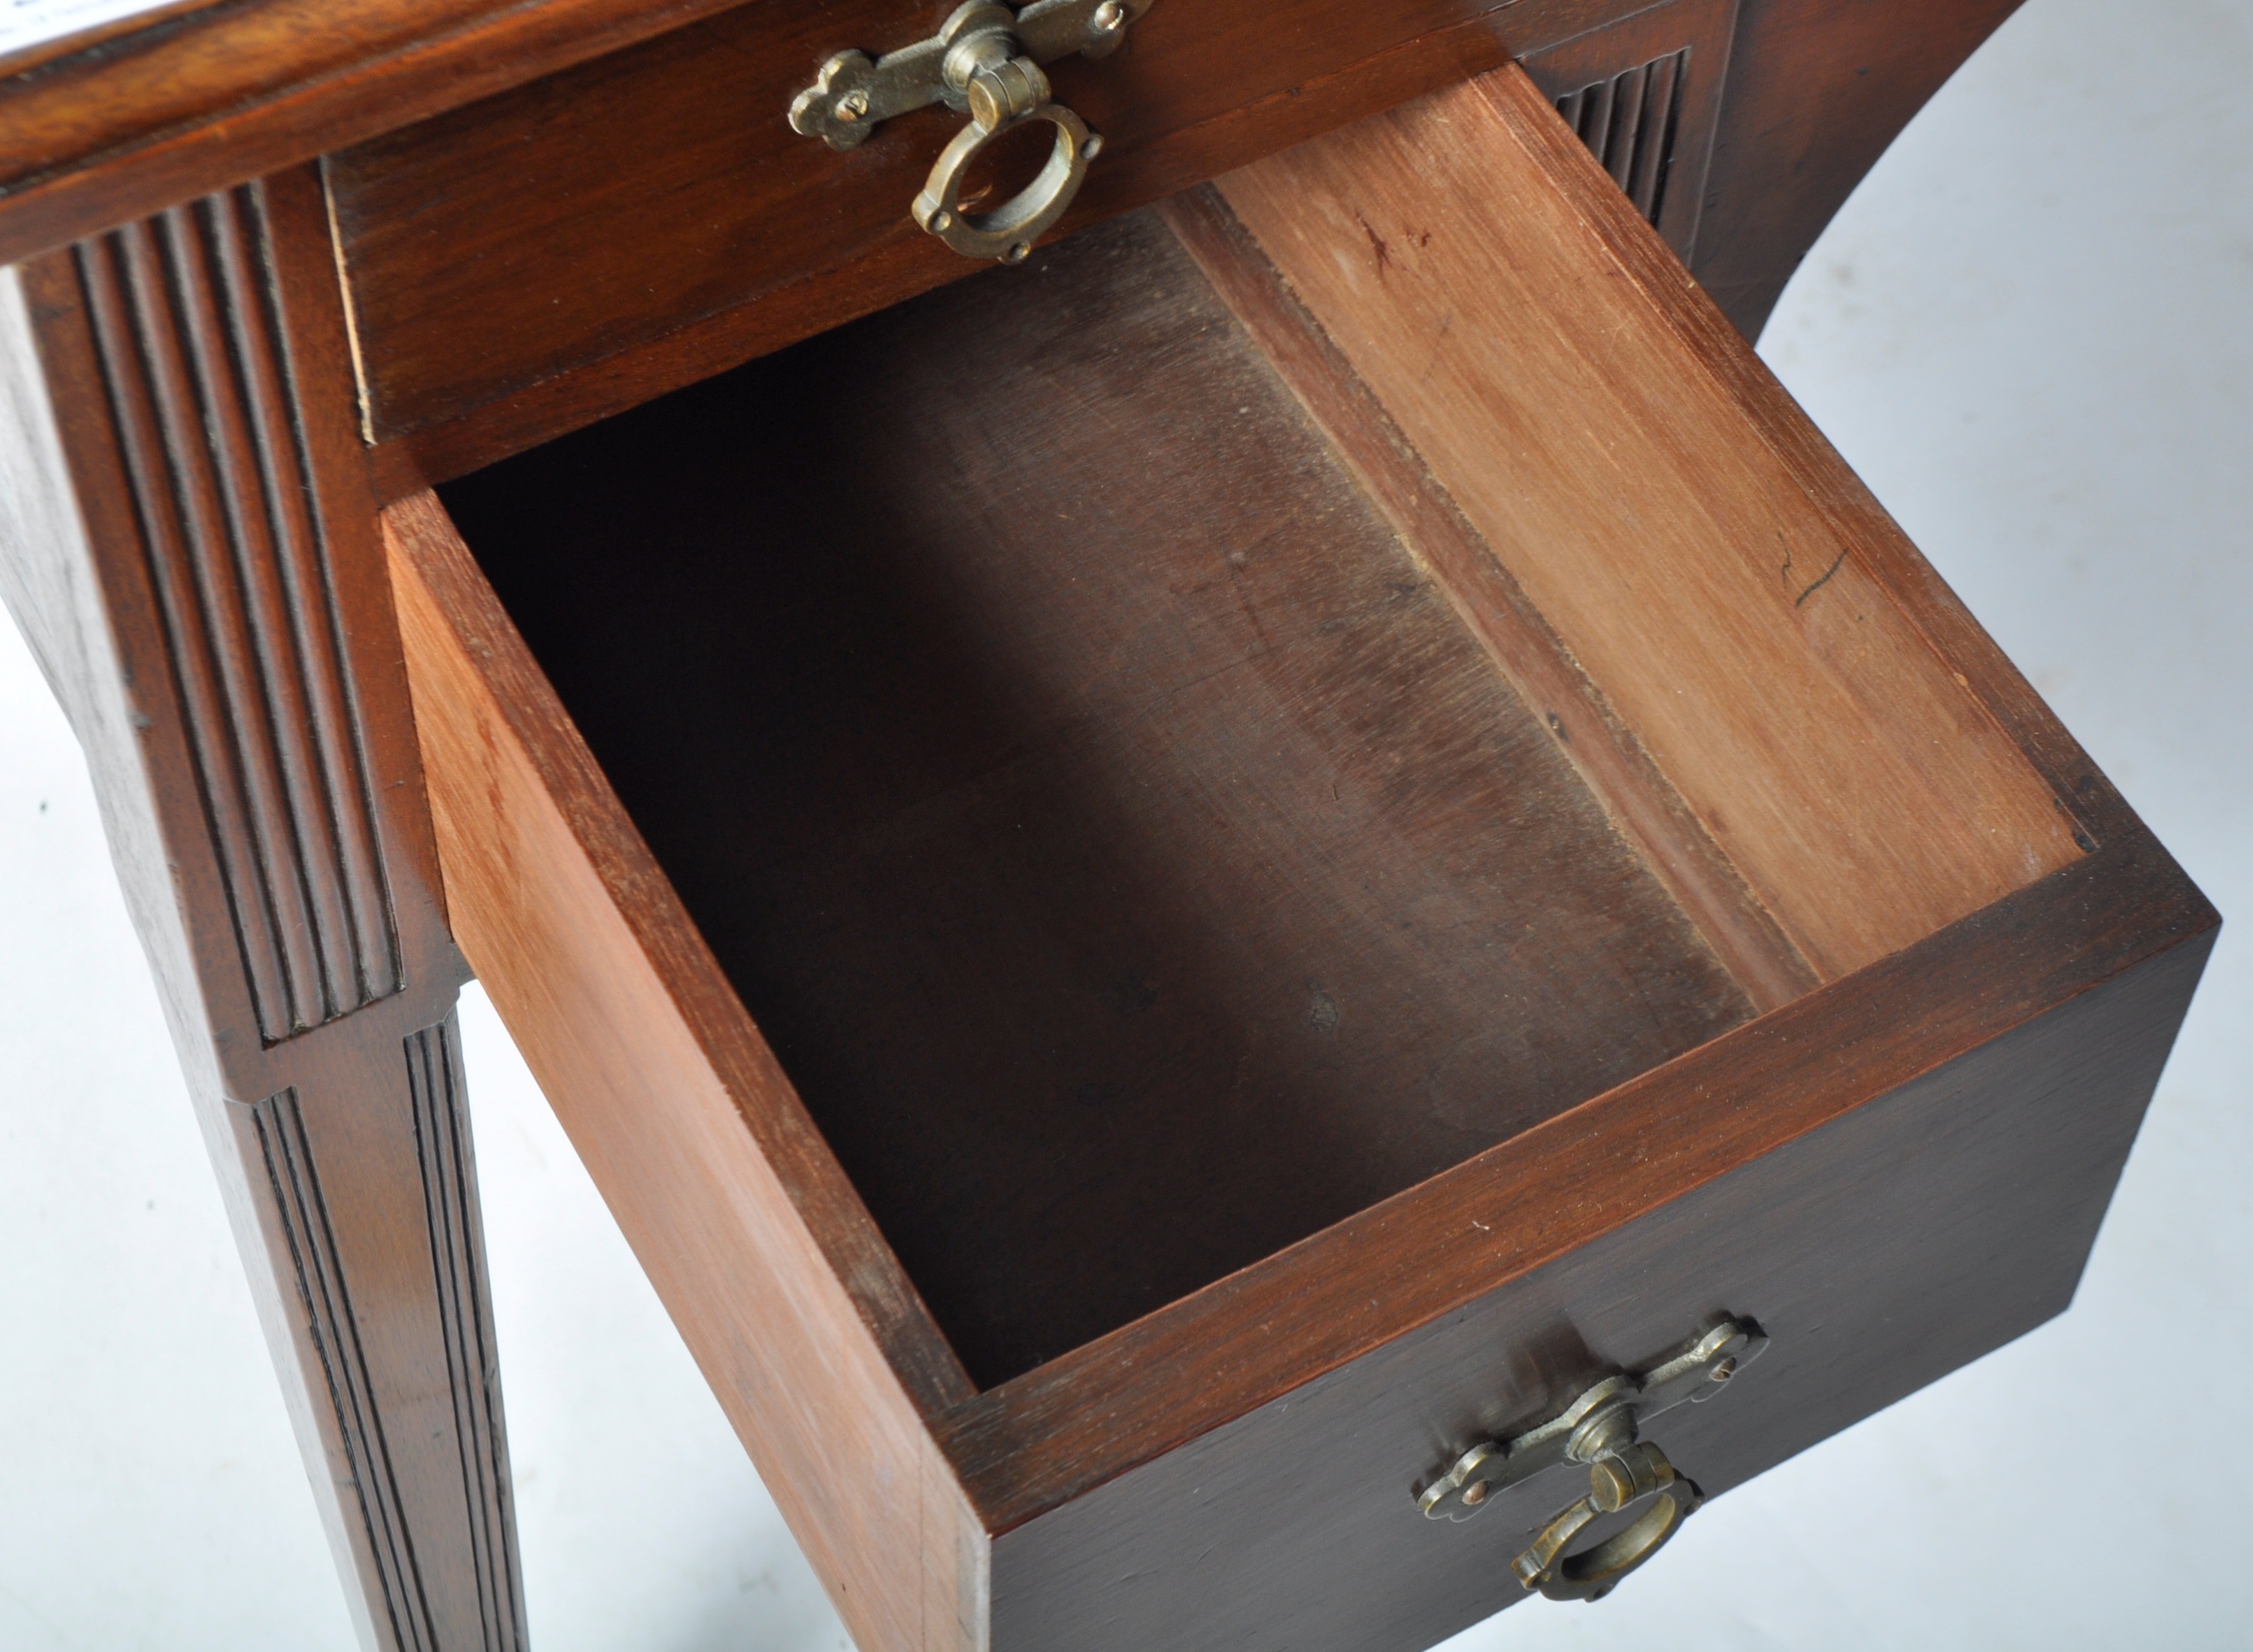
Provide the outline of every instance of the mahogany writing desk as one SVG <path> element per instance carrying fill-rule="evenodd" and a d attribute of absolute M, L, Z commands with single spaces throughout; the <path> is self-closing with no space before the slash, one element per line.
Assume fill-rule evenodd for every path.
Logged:
<path fill-rule="evenodd" d="M 840 150 L 786 118 L 834 52 L 912 47 L 943 20 L 895 6 L 655 10 L 193 7 L 17 59 L 7 85 L 8 596 L 84 740 L 369 1639 L 412 1648 L 520 1642 L 506 1460 L 450 1007 L 471 959 L 863 1646 L 1422 1646 L 1526 1593 L 1601 1593 L 1710 1496 L 2061 1307 L 2211 938 L 2213 914 L 1750 356 L 1712 300 L 1749 328 L 1853 177 L 2003 8 L 1571 5 L 1249 11 L 1159 0 L 1105 53 L 1050 60 L 1054 101 L 1105 141 L 1050 247 L 979 275 L 910 211 L 960 115 L 911 108 Z"/>

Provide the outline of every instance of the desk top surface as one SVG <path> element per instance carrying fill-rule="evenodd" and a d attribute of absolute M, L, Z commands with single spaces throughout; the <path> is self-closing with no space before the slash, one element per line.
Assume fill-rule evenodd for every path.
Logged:
<path fill-rule="evenodd" d="M 147 8 L 121 0 L 36 0 L 0 38 L 0 260 L 6 263 L 461 104 L 726 9 L 734 0 L 181 0 Z"/>

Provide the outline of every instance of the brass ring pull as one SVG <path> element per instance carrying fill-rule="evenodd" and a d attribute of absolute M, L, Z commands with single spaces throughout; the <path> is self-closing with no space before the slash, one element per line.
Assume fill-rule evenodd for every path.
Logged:
<path fill-rule="evenodd" d="M 1703 1500 L 1697 1486 L 1678 1475 L 1656 1445 L 1639 1441 L 1592 1464 L 1590 1495 L 1555 1516 L 1511 1565 L 1521 1585 L 1552 1600 L 1598 1600 L 1610 1593 L 1623 1578 L 1650 1558 L 1671 1539 Z M 1618 1512 L 1649 1496 L 1651 1504 L 1629 1525 L 1580 1555 L 1567 1556 L 1565 1551 L 1587 1526 L 1603 1515 Z"/>
<path fill-rule="evenodd" d="M 1029 254 L 1033 242 L 1062 218 L 1084 182 L 1088 164 L 1101 149 L 1101 141 L 1069 107 L 1046 101 L 1046 80 L 1034 67 L 1030 75 L 1038 78 L 1041 101 L 989 126 L 974 118 L 941 152 L 911 210 L 916 222 L 960 254 L 1018 262 Z M 1055 127 L 1054 146 L 1042 171 L 1026 188 L 989 213 L 972 213 L 961 211 L 960 195 L 973 161 L 987 144 L 1003 134 L 1037 121 Z"/>
<path fill-rule="evenodd" d="M 1709 1400 L 1726 1390 L 1765 1349 L 1768 1339 L 1754 1322 L 1730 1318 L 1634 1372 L 1616 1372 L 1589 1385 L 1559 1412 L 1524 1431 L 1477 1441 L 1412 1490 L 1418 1509 L 1427 1519 L 1454 1523 L 1472 1519 L 1500 1500 L 1497 1495 L 1552 1468 L 1584 1464 L 1589 1474 L 1589 1494 L 1552 1517 L 1511 1564 L 1512 1573 L 1524 1588 L 1556 1600 L 1599 1600 L 1666 1544 L 1704 1500 L 1700 1488 L 1678 1474 L 1659 1446 L 1639 1437 L 1642 1425 L 1682 1405 Z M 1650 1504 L 1624 1528 L 1576 1555 L 1566 1551 L 1599 1519 L 1646 1503 Z"/>
<path fill-rule="evenodd" d="M 1000 0 L 962 0 L 933 36 L 874 59 L 856 49 L 832 53 L 813 83 L 799 93 L 788 110 L 792 129 L 842 150 L 858 146 L 885 120 L 937 101 L 970 114 L 972 122 L 944 149 L 911 209 L 915 222 L 963 255 L 1020 261 L 1037 238 L 1062 220 L 1103 143 L 1072 110 L 1051 101 L 1050 83 L 1039 65 L 1071 54 L 1097 59 L 1114 52 L 1153 0 L 1032 0 L 1020 10 Z M 1047 164 L 1029 185 L 991 212 L 965 213 L 960 197 L 972 162 L 997 136 L 1035 121 L 1053 125 L 1057 135 Z"/>

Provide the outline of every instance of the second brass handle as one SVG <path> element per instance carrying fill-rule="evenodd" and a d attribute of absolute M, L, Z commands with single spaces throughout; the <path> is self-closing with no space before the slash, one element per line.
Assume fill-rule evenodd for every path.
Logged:
<path fill-rule="evenodd" d="M 1511 1564 L 1519 1584 L 1554 1600 L 1598 1600 L 1665 1545 L 1703 1501 L 1702 1489 L 1678 1473 L 1658 1446 L 1639 1435 L 1643 1425 L 1679 1405 L 1709 1398 L 1722 1391 L 1767 1347 L 1768 1336 L 1749 1320 L 1726 1319 L 1636 1371 L 1619 1371 L 1588 1386 L 1558 1413 L 1527 1429 L 1475 1443 L 1413 1491 L 1418 1509 L 1431 1521 L 1460 1522 L 1477 1516 L 1504 1491 L 1552 1468 L 1585 1465 L 1590 1476 L 1588 1495 L 1552 1516 Z M 1599 1519 L 1637 1508 L 1645 1505 L 1624 1528 L 1577 1555 L 1567 1551 Z"/>
<path fill-rule="evenodd" d="M 1511 1571 L 1523 1586 L 1554 1600 L 1599 1600 L 1670 1541 L 1704 1499 L 1695 1484 L 1678 1475 L 1663 1453 L 1653 1442 L 1635 1442 L 1616 1450 L 1592 1464 L 1590 1495 L 1555 1516 L 1512 1564 Z M 1648 1498 L 1650 1505 L 1627 1527 L 1583 1553 L 1567 1557 L 1566 1550 L 1588 1525 L 1605 1515 L 1620 1512 Z"/>

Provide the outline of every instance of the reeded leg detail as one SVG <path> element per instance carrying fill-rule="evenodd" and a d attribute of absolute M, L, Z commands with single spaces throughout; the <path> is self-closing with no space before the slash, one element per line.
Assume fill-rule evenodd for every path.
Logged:
<path fill-rule="evenodd" d="M 0 274 L 0 450 L 12 497 L 0 516 L 0 583 L 85 746 L 122 882 L 152 964 L 365 1642 L 384 1652 L 518 1652 L 526 1642 L 506 1442 L 454 1006 L 465 971 L 449 935 L 318 175 L 311 167 L 228 191 Z"/>

